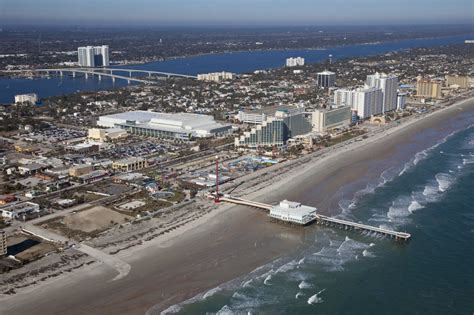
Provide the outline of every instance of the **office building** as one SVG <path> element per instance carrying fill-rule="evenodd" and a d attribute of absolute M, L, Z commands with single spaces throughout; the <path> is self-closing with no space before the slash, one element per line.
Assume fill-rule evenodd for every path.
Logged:
<path fill-rule="evenodd" d="M 7 252 L 6 232 L 4 230 L 0 230 L 0 257 L 6 256 Z"/>
<path fill-rule="evenodd" d="M 221 136 L 233 133 L 231 124 L 221 124 L 216 122 L 212 116 L 208 115 L 185 113 L 162 113 L 146 111 L 131 111 L 122 113 L 103 116 L 100 116 L 97 125 L 102 127 L 113 128 L 120 128 L 126 130 L 130 133 L 138 135 L 183 140 L 190 140 L 194 138 L 200 138 Z"/>
<path fill-rule="evenodd" d="M 431 80 L 427 79 L 421 79 L 417 81 L 417 92 L 416 96 L 422 98 L 440 99 L 441 97 L 441 92 L 442 86 L 440 82 L 438 81 Z"/>
<path fill-rule="evenodd" d="M 334 102 L 336 106 L 350 106 L 353 110 L 357 111 L 357 115 L 360 119 L 364 119 L 369 117 L 373 115 L 377 115 L 383 113 L 382 105 L 383 103 L 383 94 L 381 88 L 371 87 L 366 87 L 353 90 L 343 89 L 336 90 L 334 94 Z"/>
<path fill-rule="evenodd" d="M 308 118 L 303 108 L 280 109 L 275 112 L 274 116 L 267 116 L 265 121 L 251 129 L 251 131 L 245 132 L 242 136 L 235 138 L 235 147 L 241 147 L 253 148 L 274 146 L 279 147 L 285 145 L 290 138 L 309 133 L 312 131 L 312 123 Z"/>
<path fill-rule="evenodd" d="M 213 72 L 215 73 L 199 74 L 197 75 L 197 79 L 199 80 L 206 81 L 210 81 L 219 82 L 227 80 L 231 80 L 234 78 L 234 74 L 230 72 Z"/>
<path fill-rule="evenodd" d="M 286 59 L 286 66 L 289 67 L 304 66 L 305 62 L 305 59 L 301 57 L 297 57 L 295 58 L 290 58 Z"/>
<path fill-rule="evenodd" d="M 109 48 L 106 44 L 101 46 L 94 46 L 78 47 L 78 60 L 79 66 L 84 67 L 105 67 L 110 65 L 109 58 Z"/>
<path fill-rule="evenodd" d="M 468 76 L 448 75 L 445 78 L 447 87 L 456 87 L 460 88 L 465 89 L 469 88 L 470 84 L 469 83 L 469 78 Z"/>
<path fill-rule="evenodd" d="M 376 73 L 373 75 L 368 75 L 366 79 L 366 86 L 374 88 L 381 88 L 383 96 L 382 103 L 382 113 L 383 113 L 397 109 L 397 97 L 398 81 L 398 77 L 393 75 L 389 75 L 382 73 Z"/>
<path fill-rule="evenodd" d="M 350 106 L 342 106 L 337 108 L 329 109 L 317 109 L 312 113 L 313 131 L 320 133 L 325 133 L 331 130 L 342 128 L 346 128 L 350 126 L 351 120 L 351 111 L 352 111 Z"/>
<path fill-rule="evenodd" d="M 33 93 L 28 93 L 30 94 L 25 94 L 15 95 L 14 99 L 16 104 L 23 103 L 29 103 L 34 104 L 38 101 L 38 97 L 37 94 Z"/>
<path fill-rule="evenodd" d="M 318 86 L 326 88 L 334 87 L 335 85 L 336 78 L 336 74 L 333 72 L 328 71 L 325 71 L 317 73 L 317 82 Z"/>
<path fill-rule="evenodd" d="M 146 159 L 138 157 L 133 157 L 129 158 L 123 159 L 113 162 L 112 167 L 112 169 L 122 171 L 122 172 L 126 172 L 138 170 L 148 167 L 148 162 Z"/>

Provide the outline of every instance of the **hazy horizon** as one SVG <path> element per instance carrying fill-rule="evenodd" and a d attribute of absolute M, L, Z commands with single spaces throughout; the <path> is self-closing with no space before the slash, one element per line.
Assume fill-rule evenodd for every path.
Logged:
<path fill-rule="evenodd" d="M 0 20 L 3 25 L 78 25 L 117 26 L 121 25 L 150 26 L 322 26 L 349 25 L 386 25 L 473 24 L 473 2 L 469 0 L 442 1 L 438 0 L 423 0 L 417 1 L 401 0 L 389 3 L 381 3 L 375 0 L 334 0 L 330 2 L 318 0 L 242 0 L 238 1 L 224 0 L 155 0 L 138 0 L 133 2 L 125 0 L 108 0 L 96 1 L 90 0 L 76 1 L 44 0 L 40 1 L 30 0 L 0 0 Z"/>

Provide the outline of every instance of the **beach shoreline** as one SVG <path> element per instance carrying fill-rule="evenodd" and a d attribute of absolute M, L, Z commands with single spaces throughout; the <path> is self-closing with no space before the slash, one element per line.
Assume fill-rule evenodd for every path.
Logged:
<path fill-rule="evenodd" d="M 39 290 L 29 290 L 1 300 L 0 311 L 15 313 L 57 314 L 61 313 L 88 314 L 143 314 L 152 308 L 153 314 L 247 273 L 264 264 L 297 250 L 302 244 L 305 229 L 295 229 L 271 223 L 265 214 L 252 209 L 222 204 L 218 208 L 198 219 L 149 242 L 118 254 L 119 258 L 131 264 L 132 271 L 126 278 L 110 283 L 110 271 L 99 273 L 97 267 L 92 277 L 83 269 L 74 272 L 74 276 L 64 277 L 41 285 Z M 338 189 L 355 181 L 368 171 L 367 162 L 387 159 L 395 152 L 398 145 L 409 142 L 422 130 L 440 127 L 442 122 L 460 116 L 465 112 L 474 110 L 474 97 L 443 108 L 419 118 L 415 118 L 372 136 L 362 141 L 331 148 L 325 151 L 305 157 L 299 161 L 294 160 L 250 175 L 263 178 L 257 189 L 252 186 L 236 190 L 237 194 L 256 201 L 273 203 L 286 198 L 303 202 L 306 193 L 315 191 L 322 196 L 317 206 L 322 213 L 333 215 L 338 213 L 333 206 Z M 51 304 L 47 302 L 46 296 L 56 296 L 58 301 Z M 269 183 L 265 176 L 272 178 Z M 373 176 L 381 175 L 374 172 Z"/>

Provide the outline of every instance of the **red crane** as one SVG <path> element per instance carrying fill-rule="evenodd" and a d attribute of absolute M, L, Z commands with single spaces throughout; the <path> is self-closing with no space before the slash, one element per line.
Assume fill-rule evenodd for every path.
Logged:
<path fill-rule="evenodd" d="M 216 182 L 215 184 L 216 188 L 214 201 L 216 204 L 220 202 L 219 195 L 218 184 L 219 186 L 219 177 L 218 173 L 219 169 L 218 164 L 218 156 L 216 156 Z"/>

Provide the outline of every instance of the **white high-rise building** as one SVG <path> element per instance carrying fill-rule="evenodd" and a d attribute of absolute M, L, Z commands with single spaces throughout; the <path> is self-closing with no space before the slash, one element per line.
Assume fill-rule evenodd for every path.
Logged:
<path fill-rule="evenodd" d="M 78 58 L 79 66 L 86 67 L 93 67 L 95 66 L 94 57 L 94 48 L 91 46 L 87 46 L 85 47 L 79 47 L 78 50 Z"/>
<path fill-rule="evenodd" d="M 397 100 L 397 110 L 403 110 L 405 107 L 407 100 L 407 93 L 398 93 Z"/>
<path fill-rule="evenodd" d="M 370 87 L 380 88 L 382 89 L 383 97 L 382 112 L 386 112 L 398 109 L 397 108 L 397 96 L 398 80 L 397 76 L 384 74 L 385 73 L 378 73 L 378 72 L 373 75 L 368 75 L 366 79 L 366 85 Z"/>
<path fill-rule="evenodd" d="M 110 65 L 109 58 L 109 46 L 105 45 L 100 46 L 94 46 L 78 47 L 78 58 L 79 66 L 86 67 L 97 67 L 108 66 Z"/>
<path fill-rule="evenodd" d="M 352 109 L 357 111 L 357 115 L 362 119 L 368 118 L 373 115 L 377 115 L 382 113 L 382 109 L 383 97 L 382 89 L 378 88 L 365 86 L 364 88 L 359 88 L 354 90 L 342 89 L 336 90 L 334 94 L 334 101 L 335 105 L 340 106 L 351 106 Z"/>
<path fill-rule="evenodd" d="M 297 57 L 295 58 L 290 58 L 286 59 L 286 66 L 289 67 L 303 66 L 305 63 L 305 59 L 301 57 Z"/>

